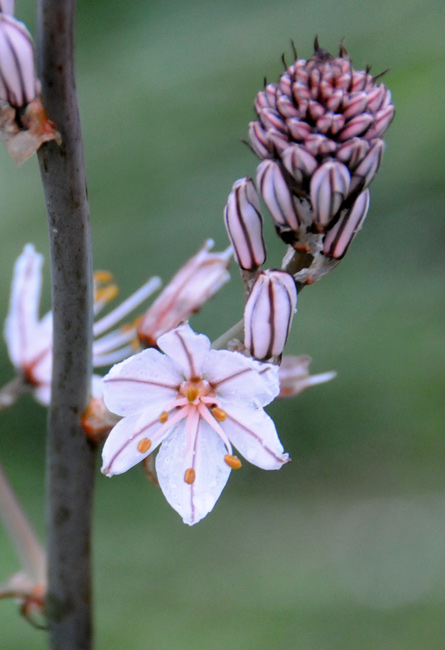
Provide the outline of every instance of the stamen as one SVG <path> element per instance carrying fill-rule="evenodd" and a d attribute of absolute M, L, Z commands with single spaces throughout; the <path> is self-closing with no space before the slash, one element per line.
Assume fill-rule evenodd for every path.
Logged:
<path fill-rule="evenodd" d="M 110 302 L 116 298 L 119 293 L 117 285 L 111 284 L 105 287 L 97 289 L 95 298 L 96 302 L 102 302 L 106 303 Z"/>
<path fill-rule="evenodd" d="M 193 386 L 187 389 L 187 398 L 190 403 L 193 403 L 197 398 L 199 394 L 199 391 L 197 387 Z"/>
<path fill-rule="evenodd" d="M 142 438 L 139 442 L 137 446 L 138 451 L 141 453 L 145 453 L 148 451 L 152 444 L 151 440 L 147 438 Z"/>
<path fill-rule="evenodd" d="M 212 414 L 217 421 L 220 422 L 224 421 L 227 417 L 227 415 L 224 410 L 223 410 L 218 407 L 215 407 L 211 409 Z"/>
<path fill-rule="evenodd" d="M 208 408 L 203 404 L 198 404 L 198 411 L 200 415 L 220 437 L 225 445 L 229 455 L 232 455 L 232 448 L 230 442 L 227 437 L 221 426 L 217 421 L 211 414 Z"/>
<path fill-rule="evenodd" d="M 159 419 L 159 420 L 161 423 L 165 423 L 167 421 L 168 417 L 168 413 L 165 411 L 164 411 L 160 414 Z"/>
<path fill-rule="evenodd" d="M 154 277 L 112 311 L 104 317 L 95 323 L 93 328 L 94 336 L 97 336 L 108 330 L 120 321 L 136 308 L 160 286 L 161 282 L 158 277 Z"/>
<path fill-rule="evenodd" d="M 224 460 L 228 466 L 232 469 L 236 470 L 241 468 L 242 464 L 239 458 L 236 457 L 232 455 L 226 455 L 224 456 Z"/>
<path fill-rule="evenodd" d="M 184 480 L 185 482 L 190 485 L 194 483 L 195 479 L 195 471 L 193 468 L 189 468 L 185 471 Z"/>

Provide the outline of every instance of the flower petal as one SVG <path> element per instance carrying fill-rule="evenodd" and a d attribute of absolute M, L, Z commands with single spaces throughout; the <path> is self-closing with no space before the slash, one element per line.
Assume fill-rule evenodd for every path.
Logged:
<path fill-rule="evenodd" d="M 104 400 L 108 410 L 123 416 L 139 411 L 154 401 L 159 403 L 161 413 L 167 403 L 175 399 L 178 386 L 182 380 L 171 359 L 153 349 L 147 349 L 114 366 L 104 378 Z"/>
<path fill-rule="evenodd" d="M 104 445 L 102 453 L 103 465 L 101 471 L 108 476 L 123 473 L 141 461 L 153 451 L 170 432 L 170 428 L 164 428 L 162 435 L 155 437 L 156 432 L 163 427 L 159 418 L 162 412 L 162 407 L 157 404 L 149 404 L 144 410 L 125 417 L 116 424 L 110 433 Z M 146 451 L 140 451 L 139 444 L 146 439 L 152 443 L 140 447 Z"/>
<path fill-rule="evenodd" d="M 181 369 L 186 379 L 190 379 L 201 375 L 201 368 L 204 360 L 210 349 L 210 341 L 204 334 L 196 334 L 188 324 L 184 324 L 165 334 L 160 337 L 157 342 L 159 348 L 169 356 Z"/>
<path fill-rule="evenodd" d="M 269 470 L 278 469 L 285 463 L 289 462 L 289 455 L 285 454 L 273 421 L 262 409 L 256 409 L 238 405 L 233 406 L 233 402 L 225 402 L 221 399 L 220 404 L 227 416 L 221 426 L 232 443 L 247 460 L 260 468 Z"/>
<path fill-rule="evenodd" d="M 236 403 L 247 401 L 252 404 L 263 406 L 268 404 L 279 394 L 278 367 L 273 365 L 259 362 L 236 352 L 224 350 L 210 350 L 202 366 L 203 376 L 215 387 L 217 395 Z"/>
<path fill-rule="evenodd" d="M 8 315 L 5 323 L 4 334 L 10 358 L 13 364 L 20 369 L 29 361 L 29 350 L 36 333 L 42 277 L 41 272 L 43 261 L 43 256 L 37 253 L 32 244 L 27 244 L 15 263 L 14 267 L 11 294 Z"/>
<path fill-rule="evenodd" d="M 194 452 L 186 454 L 187 441 L 183 424 L 178 424 L 162 445 L 156 460 L 157 475 L 161 489 L 170 505 L 182 516 L 184 523 L 192 525 L 204 518 L 213 508 L 227 481 L 231 470 L 224 461 L 224 456 L 227 452 L 223 443 L 206 422 L 200 420 L 194 447 Z M 191 467 L 195 473 L 195 480 L 190 484 L 184 481 L 185 473 Z"/>

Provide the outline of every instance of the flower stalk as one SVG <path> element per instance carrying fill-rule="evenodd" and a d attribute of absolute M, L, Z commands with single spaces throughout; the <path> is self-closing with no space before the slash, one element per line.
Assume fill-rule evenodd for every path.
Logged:
<path fill-rule="evenodd" d="M 91 519 L 95 450 L 86 438 L 81 422 L 81 416 L 88 404 L 91 381 L 91 369 L 93 282 L 90 228 L 83 149 L 74 73 L 74 35 L 75 1 L 41 0 L 38 4 L 38 37 L 37 48 L 39 77 L 42 83 L 42 102 L 60 132 L 62 145 L 51 142 L 43 145 L 38 153 L 47 209 L 51 257 L 53 320 L 54 327 L 53 352 L 52 400 L 48 421 L 47 472 L 48 583 L 48 597 L 46 602 L 51 648 L 59 650 L 88 649 L 92 647 L 91 585 Z"/>

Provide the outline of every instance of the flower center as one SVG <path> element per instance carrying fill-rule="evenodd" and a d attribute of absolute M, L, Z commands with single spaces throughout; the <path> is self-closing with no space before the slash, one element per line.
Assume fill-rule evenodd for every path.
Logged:
<path fill-rule="evenodd" d="M 189 403 L 197 406 L 201 402 L 202 398 L 211 396 L 210 394 L 216 398 L 216 397 L 210 385 L 206 380 L 198 379 L 193 379 L 182 382 L 179 391 L 179 395 L 186 397 Z"/>
<path fill-rule="evenodd" d="M 152 446 L 153 440 L 164 435 L 166 431 L 180 421 L 185 419 L 185 426 L 186 446 L 184 454 L 184 458 L 189 455 L 192 461 L 191 466 L 185 470 L 184 481 L 191 486 L 195 482 L 196 474 L 194 466 L 194 448 L 200 420 L 204 420 L 220 438 L 224 444 L 227 452 L 224 456 L 225 463 L 232 469 L 237 469 L 241 467 L 241 461 L 233 455 L 231 444 L 220 424 L 226 420 L 227 414 L 218 404 L 217 396 L 214 389 L 209 382 L 201 378 L 194 378 L 181 383 L 178 389 L 177 398 L 171 403 L 166 408 L 159 416 L 159 421 L 162 425 L 152 438 L 143 438 L 138 441 L 137 449 L 142 454 L 146 454 Z"/>

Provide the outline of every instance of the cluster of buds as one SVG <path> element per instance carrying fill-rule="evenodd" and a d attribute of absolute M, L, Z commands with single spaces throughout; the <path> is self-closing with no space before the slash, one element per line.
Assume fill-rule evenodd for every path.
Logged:
<path fill-rule="evenodd" d="M 316 39 L 314 56 L 308 60 L 298 59 L 281 75 L 278 84 L 269 83 L 256 97 L 255 108 L 258 119 L 250 124 L 249 132 L 252 148 L 261 160 L 257 172 L 257 183 L 264 201 L 272 216 L 277 232 L 284 241 L 292 246 L 292 253 L 285 263 L 300 283 L 313 282 L 332 269 L 343 256 L 365 219 L 369 206 L 369 186 L 378 171 L 384 149 L 383 135 L 395 115 L 390 93 L 368 70 L 355 71 L 343 45 L 336 59 L 319 46 Z"/>
<path fill-rule="evenodd" d="M 9 153 L 17 163 L 22 163 L 38 149 L 43 142 L 55 139 L 60 145 L 60 137 L 54 125 L 46 116 L 40 97 L 40 85 L 35 72 L 33 43 L 32 38 L 24 24 L 13 17 L 14 2 L 3 0 L 0 4 L 0 139 L 6 141 Z"/>
<path fill-rule="evenodd" d="M 257 359 L 279 362 L 288 334 L 296 304 L 296 289 L 314 282 L 333 269 L 344 255 L 367 215 L 369 204 L 369 186 L 378 171 L 384 149 L 383 135 L 394 115 L 390 93 L 368 70 L 355 71 L 342 44 L 337 58 L 320 48 L 316 39 L 314 56 L 308 60 L 298 59 L 295 51 L 295 62 L 281 75 L 278 84 L 269 83 L 255 98 L 255 108 L 258 119 L 250 124 L 249 132 L 252 148 L 261 160 L 257 170 L 256 181 L 263 200 L 272 216 L 277 233 L 290 246 L 279 270 L 260 271 L 266 259 L 260 200 L 252 178 L 242 178 L 234 184 L 225 208 L 225 223 L 246 288 L 247 296 L 244 323 L 245 334 L 244 346 Z"/>

